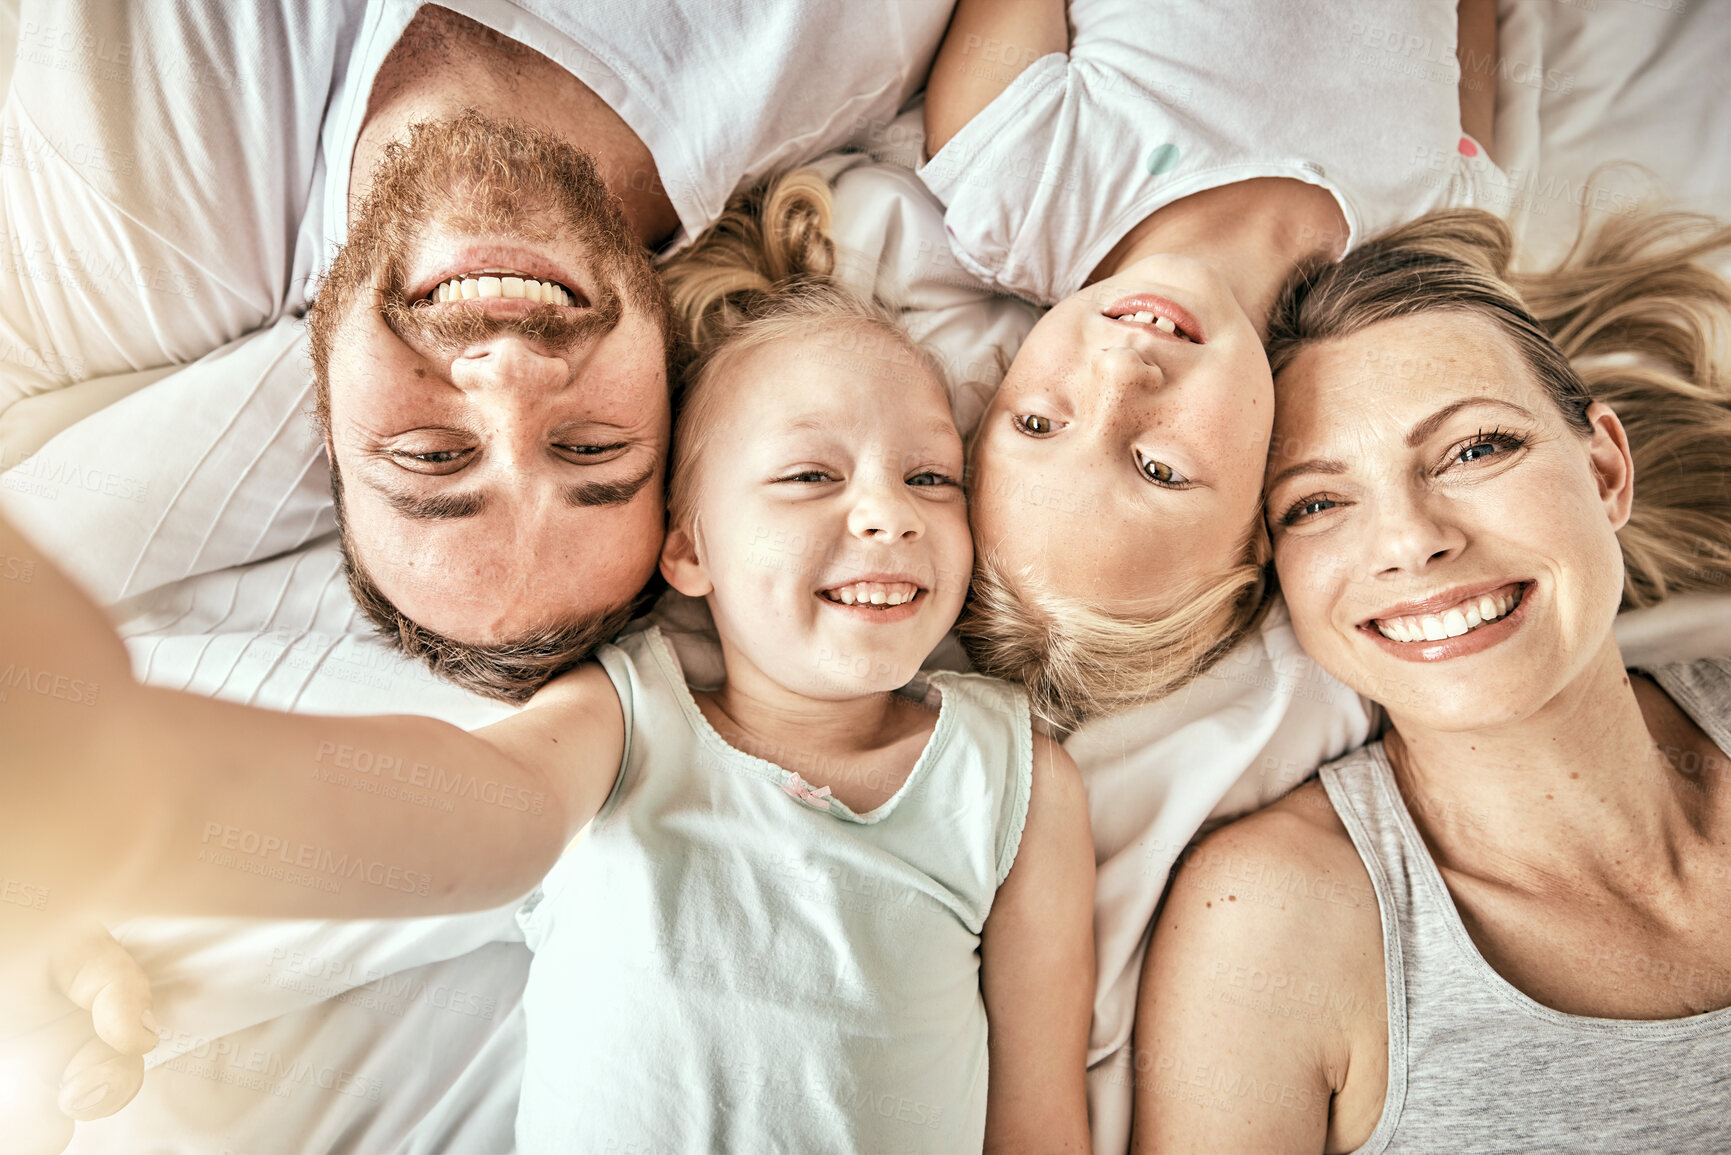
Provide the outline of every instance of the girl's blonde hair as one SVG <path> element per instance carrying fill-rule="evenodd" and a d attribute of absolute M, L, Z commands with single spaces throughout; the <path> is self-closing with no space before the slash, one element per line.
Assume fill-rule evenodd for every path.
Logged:
<path fill-rule="evenodd" d="M 1623 608 L 1646 606 L 1683 591 L 1731 591 L 1731 380 L 1724 341 L 1731 332 L 1731 284 L 1698 261 L 1731 243 L 1731 228 L 1699 215 L 1674 213 L 1622 217 L 1580 237 L 1558 268 L 1538 273 L 1513 272 L 1514 241 L 1506 223 L 1479 209 L 1437 212 L 1371 240 L 1337 264 L 1312 269 L 1294 279 L 1273 310 L 1267 349 L 1276 376 L 1309 343 L 1352 334 L 1380 320 L 1443 309 L 1489 318 L 1512 340 L 1530 369 L 1577 433 L 1589 435 L 1586 408 L 1596 400 L 1610 406 L 1625 425 L 1634 461 L 1635 495 L 1630 519 L 1618 534 L 1625 566 Z"/>
<path fill-rule="evenodd" d="M 943 374 L 936 360 L 912 341 L 888 307 L 850 292 L 834 280 L 835 252 L 829 231 L 833 205 L 828 184 L 811 169 L 792 171 L 734 199 L 714 225 L 661 267 L 675 323 L 689 354 L 677 400 L 667 507 L 671 526 L 688 525 L 694 511 L 698 465 L 710 438 L 721 392 L 712 386 L 749 353 L 783 340 L 818 336 L 834 344 L 825 354 L 866 368 L 892 388 L 917 378 L 943 387 Z"/>
<path fill-rule="evenodd" d="M 1258 625 L 1267 607 L 1269 542 L 1258 517 L 1237 555 L 1238 560 L 1223 572 L 1195 582 L 1177 598 L 1174 611 L 1154 616 L 1111 611 L 1083 599 L 1047 592 L 1028 569 L 1012 571 L 990 552 L 978 555 L 969 599 L 956 629 L 976 670 L 1026 686 L 1034 714 L 1051 730 L 1067 733 L 1085 720 L 1168 696 L 1207 670 Z"/>

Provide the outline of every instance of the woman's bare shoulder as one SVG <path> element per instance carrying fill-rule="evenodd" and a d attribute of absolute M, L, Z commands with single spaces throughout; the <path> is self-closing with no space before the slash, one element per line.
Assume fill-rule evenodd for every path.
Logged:
<path fill-rule="evenodd" d="M 1207 834 L 1184 857 L 1161 908 L 1141 980 L 1136 1031 L 1138 1067 L 1136 1129 L 1152 1149 L 1190 1145 L 1223 1134 L 1242 1149 L 1319 1150 L 1334 1140 L 1336 1108 L 1346 1101 L 1353 1122 L 1380 1102 L 1383 1081 L 1350 1075 L 1378 1072 L 1387 1061 L 1380 917 L 1368 873 L 1320 784 L 1311 781 L 1265 808 Z M 1224 1113 L 1186 1099 L 1181 1090 L 1192 1066 L 1282 1089 L 1278 1107 L 1248 1109 L 1236 1098 L 1234 1112 Z"/>
<path fill-rule="evenodd" d="M 1163 927 L 1179 914 L 1198 915 L 1218 909 L 1253 916 L 1228 921 L 1272 944 L 1291 935 L 1296 946 L 1351 929 L 1380 934 L 1375 894 L 1363 862 L 1319 781 L 1310 780 L 1264 808 L 1224 825 L 1198 841 L 1182 859 L 1160 920 Z"/>

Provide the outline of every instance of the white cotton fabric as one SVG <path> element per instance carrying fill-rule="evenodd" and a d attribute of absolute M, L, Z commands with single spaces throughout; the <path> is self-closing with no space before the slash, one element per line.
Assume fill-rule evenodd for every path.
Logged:
<path fill-rule="evenodd" d="M 322 253 L 299 226 L 323 179 L 319 118 L 360 19 L 360 3 L 283 4 L 202 0 L 171 4 L 76 3 L 71 0 L 34 0 L 22 6 L 15 68 L 0 127 L 0 412 L 17 399 L 84 379 L 191 361 L 302 306 L 306 282 Z"/>
<path fill-rule="evenodd" d="M 1067 11 L 1073 34 L 1070 52 L 1038 58 L 925 165 L 920 175 L 947 206 L 946 220 L 957 253 L 972 271 L 1004 290 L 1048 306 L 1076 292 L 1119 239 L 1158 208 L 1195 192 L 1258 177 L 1284 177 L 1320 186 L 1334 195 L 1351 231 L 1348 245 L 1443 205 L 1479 204 L 1495 209 L 1499 174 L 1482 150 L 1462 137 L 1457 90 L 1456 5 L 1450 0 L 1389 4 L 1376 0 L 1300 5 L 1251 0 L 1073 0 Z M 964 54 L 960 68 L 1002 70 L 1006 47 L 983 43 Z"/>
<path fill-rule="evenodd" d="M 849 0 L 791 4 L 690 0 L 600 0 L 578 4 L 541 0 L 440 0 L 445 6 L 533 48 L 563 66 L 604 100 L 646 145 L 683 228 L 672 244 L 684 243 L 718 217 L 732 194 L 771 174 L 796 166 L 889 122 L 922 86 L 950 14 L 948 3 Z M 353 149 L 377 69 L 424 0 L 373 0 L 326 121 L 324 138 L 331 176 L 323 198 L 326 240 L 335 245 L 346 238 L 346 193 Z"/>

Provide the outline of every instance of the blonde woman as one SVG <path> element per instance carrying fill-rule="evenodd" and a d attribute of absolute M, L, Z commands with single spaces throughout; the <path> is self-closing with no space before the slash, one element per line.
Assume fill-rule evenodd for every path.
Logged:
<path fill-rule="evenodd" d="M 1383 1151 L 1700 1151 L 1731 1144 L 1731 903 L 1731 660 L 1626 670 L 1611 628 L 1619 608 L 1731 580 L 1731 380 L 1718 342 L 1731 315 L 1731 286 L 1689 262 L 1731 236 L 1677 217 L 1622 222 L 1552 275 L 1510 281 L 1508 231 L 1480 213 L 1421 219 L 1295 285 L 1275 311 L 1269 338 L 1279 404 L 1265 501 L 1276 569 L 1299 639 L 1322 666 L 1387 709 L 1384 739 L 1323 768 L 1320 780 L 1206 839 L 1181 870 L 1159 919 L 1143 976 L 1136 1040 L 1138 1150 Z"/>

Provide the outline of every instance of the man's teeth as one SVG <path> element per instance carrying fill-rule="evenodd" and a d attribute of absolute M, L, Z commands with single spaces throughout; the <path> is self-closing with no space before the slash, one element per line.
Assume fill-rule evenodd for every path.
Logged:
<path fill-rule="evenodd" d="M 1436 641 L 1463 635 L 1483 624 L 1497 619 L 1509 613 L 1518 602 L 1520 595 L 1516 592 L 1500 595 L 1488 594 L 1466 600 L 1442 613 L 1374 620 L 1378 631 L 1385 637 L 1398 642 Z"/>
<path fill-rule="evenodd" d="M 1174 334 L 1178 331 L 1175 323 L 1168 318 L 1156 315 L 1150 311 L 1141 311 L 1132 315 L 1129 319 L 1137 323 L 1146 324 L 1152 324 L 1157 328 L 1168 333 Z"/>
<path fill-rule="evenodd" d="M 845 605 L 896 606 L 913 600 L 919 588 L 911 583 L 861 582 L 824 591 L 824 596 L 830 600 Z"/>
<path fill-rule="evenodd" d="M 551 281 L 542 281 L 508 273 L 503 270 L 483 270 L 453 278 L 439 285 L 430 296 L 432 300 L 439 303 L 463 299 L 504 298 L 526 299 L 546 304 L 568 306 L 573 303 L 571 295 L 563 286 Z"/>

